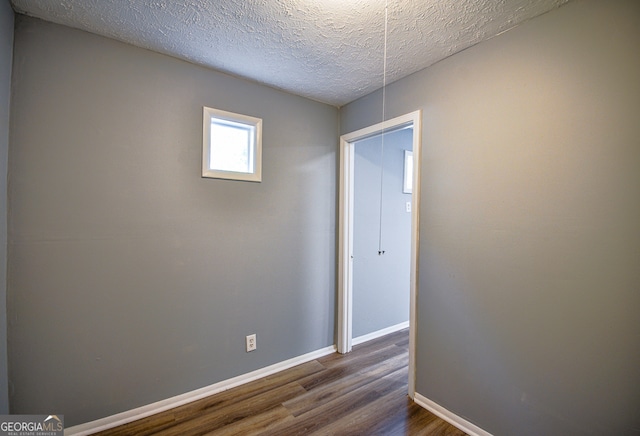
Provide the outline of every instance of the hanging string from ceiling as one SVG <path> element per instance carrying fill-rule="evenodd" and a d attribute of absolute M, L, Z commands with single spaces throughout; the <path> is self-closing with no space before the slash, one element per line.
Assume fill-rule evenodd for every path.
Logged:
<path fill-rule="evenodd" d="M 384 151 L 385 129 L 383 124 L 381 135 L 380 169 L 380 191 L 379 214 L 379 232 L 378 255 L 384 255 L 385 251 L 383 247 L 383 201 L 384 197 L 383 193 L 384 187 Z M 382 104 L 382 121 L 384 124 L 386 116 L 385 112 L 386 108 L 386 97 L 387 63 L 387 51 L 388 29 L 388 0 L 385 0 L 384 17 L 384 32 L 383 55 L 383 69 Z"/>

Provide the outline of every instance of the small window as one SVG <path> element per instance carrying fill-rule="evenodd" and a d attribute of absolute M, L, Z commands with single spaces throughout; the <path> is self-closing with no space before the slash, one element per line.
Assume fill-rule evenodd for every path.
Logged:
<path fill-rule="evenodd" d="M 413 178 L 413 155 L 412 151 L 404 150 L 404 174 L 403 189 L 403 193 L 407 193 L 412 194 Z"/>
<path fill-rule="evenodd" d="M 261 182 L 261 153 L 262 123 L 261 119 L 205 107 L 203 107 L 203 160 L 202 177 Z"/>

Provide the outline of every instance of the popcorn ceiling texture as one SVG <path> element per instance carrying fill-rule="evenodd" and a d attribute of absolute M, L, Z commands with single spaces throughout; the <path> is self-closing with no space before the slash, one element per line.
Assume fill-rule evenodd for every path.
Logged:
<path fill-rule="evenodd" d="M 12 5 L 17 12 L 112 38 L 266 84 L 292 93 L 337 106 L 348 103 L 381 87 L 383 83 L 384 0 L 58 0 L 12 0 Z M 388 0 L 388 17 L 387 84 L 397 80 L 569 1 L 563 0 Z"/>

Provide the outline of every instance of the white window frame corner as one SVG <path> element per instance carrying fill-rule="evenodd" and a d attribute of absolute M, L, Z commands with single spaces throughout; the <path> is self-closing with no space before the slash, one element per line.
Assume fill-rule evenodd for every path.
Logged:
<path fill-rule="evenodd" d="M 411 194 L 413 191 L 413 151 L 405 150 L 404 153 L 404 163 L 403 186 L 403 193 L 407 194 Z"/>
<path fill-rule="evenodd" d="M 263 120 L 260 118 L 244 115 L 203 106 L 203 133 L 202 156 L 202 178 L 209 178 L 255 182 L 262 182 L 262 126 Z M 253 172 L 226 171 L 211 168 L 210 164 L 211 152 L 211 123 L 212 119 L 217 119 L 243 125 L 251 126 L 254 130 L 253 141 Z"/>

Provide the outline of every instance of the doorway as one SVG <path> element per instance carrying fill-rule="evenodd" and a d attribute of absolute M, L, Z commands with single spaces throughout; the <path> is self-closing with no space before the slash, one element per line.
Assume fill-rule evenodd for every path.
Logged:
<path fill-rule="evenodd" d="M 413 133 L 412 125 L 399 128 L 354 142 L 354 197 L 353 225 L 352 342 L 354 346 L 409 327 L 411 221 L 412 199 L 411 186 L 407 189 L 404 184 L 404 178 L 412 179 L 410 171 L 405 171 L 405 162 L 412 153 Z"/>
<path fill-rule="evenodd" d="M 353 344 L 353 280 L 354 258 L 354 183 L 355 143 L 377 135 L 407 127 L 412 127 L 412 165 L 409 169 L 412 173 L 411 194 L 411 224 L 409 322 L 410 337 L 409 350 L 409 394 L 412 399 L 415 391 L 415 318 L 417 287 L 418 212 L 419 204 L 421 137 L 421 112 L 420 110 L 341 136 L 340 143 L 339 217 L 338 286 L 338 352 L 347 353 L 351 351 Z M 382 246 L 379 251 L 384 251 Z"/>

